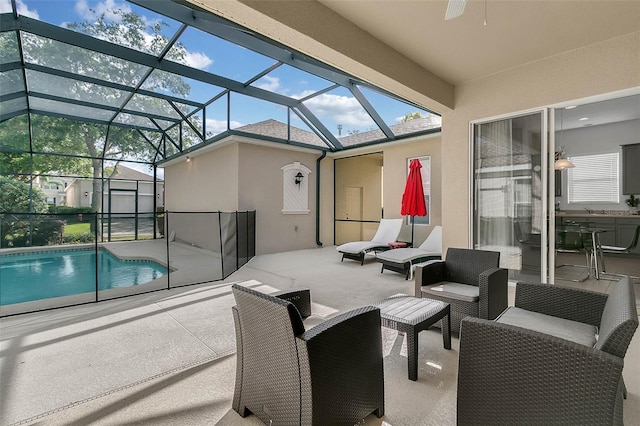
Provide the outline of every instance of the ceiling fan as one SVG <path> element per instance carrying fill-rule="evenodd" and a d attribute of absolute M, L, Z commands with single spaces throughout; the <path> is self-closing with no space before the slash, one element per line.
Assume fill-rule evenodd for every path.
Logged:
<path fill-rule="evenodd" d="M 445 20 L 453 19 L 462 15 L 466 6 L 467 0 L 449 0 L 448 3 L 445 15 Z"/>

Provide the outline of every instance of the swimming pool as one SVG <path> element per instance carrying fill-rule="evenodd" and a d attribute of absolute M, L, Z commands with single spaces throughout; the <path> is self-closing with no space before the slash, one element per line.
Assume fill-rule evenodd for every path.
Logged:
<path fill-rule="evenodd" d="M 68 296 L 96 291 L 96 253 L 93 248 L 85 249 L 59 250 L 8 254 L 0 256 L 0 305 L 7 305 L 64 296 Z M 121 260 L 102 247 L 98 252 L 98 289 L 103 290 L 134 286 L 149 282 L 167 274 L 167 268 L 151 260 Z"/>

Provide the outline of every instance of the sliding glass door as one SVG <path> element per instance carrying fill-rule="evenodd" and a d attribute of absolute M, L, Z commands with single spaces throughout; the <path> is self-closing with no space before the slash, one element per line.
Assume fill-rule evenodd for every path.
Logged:
<path fill-rule="evenodd" d="M 547 215 L 547 132 L 546 111 L 542 110 L 537 112 L 473 124 L 472 131 L 472 191 L 473 203 L 472 228 L 474 248 L 501 252 L 501 267 L 509 269 L 510 279 L 543 281 L 546 277 Z"/>

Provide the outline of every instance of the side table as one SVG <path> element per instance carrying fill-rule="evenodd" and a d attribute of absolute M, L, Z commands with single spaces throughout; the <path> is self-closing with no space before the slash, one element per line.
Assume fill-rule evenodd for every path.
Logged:
<path fill-rule="evenodd" d="M 373 304 L 380 309 L 382 326 L 390 328 L 406 333 L 407 337 L 408 375 L 409 380 L 417 381 L 418 369 L 418 333 L 429 328 L 442 319 L 442 327 L 443 345 L 446 350 L 451 350 L 450 315 L 450 307 L 448 303 L 425 298 L 417 298 L 402 294 L 398 294 Z"/>

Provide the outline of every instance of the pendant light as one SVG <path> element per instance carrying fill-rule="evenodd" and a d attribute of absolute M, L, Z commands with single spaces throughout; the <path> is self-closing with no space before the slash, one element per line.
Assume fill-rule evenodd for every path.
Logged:
<path fill-rule="evenodd" d="M 562 145 L 560 145 L 558 150 L 555 154 L 555 158 L 554 169 L 557 170 L 562 170 L 570 168 L 574 168 L 576 166 L 572 162 L 567 159 L 564 149 Z M 564 111 L 560 110 L 561 126 L 560 135 L 563 136 L 563 112 Z"/>

